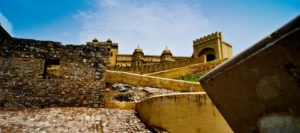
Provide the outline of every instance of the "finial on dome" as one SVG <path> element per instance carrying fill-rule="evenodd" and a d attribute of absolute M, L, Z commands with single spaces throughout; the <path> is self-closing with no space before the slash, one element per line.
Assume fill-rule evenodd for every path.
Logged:
<path fill-rule="evenodd" d="M 95 38 L 91 41 L 94 42 L 98 42 L 98 40 L 99 39 Z"/>
<path fill-rule="evenodd" d="M 142 52 L 143 54 L 143 51 L 139 46 L 138 44 L 137 48 L 134 49 L 134 52 Z"/>
<path fill-rule="evenodd" d="M 167 45 L 166 47 L 163 51 L 162 54 L 171 54 L 171 50 L 169 49 L 168 49 Z"/>

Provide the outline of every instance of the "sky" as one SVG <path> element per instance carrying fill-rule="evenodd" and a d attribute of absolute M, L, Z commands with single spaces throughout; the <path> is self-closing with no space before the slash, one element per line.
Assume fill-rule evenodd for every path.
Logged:
<path fill-rule="evenodd" d="M 119 43 L 119 53 L 126 54 L 131 54 L 134 48 L 138 46 L 143 49 L 145 54 L 156 55 L 160 55 L 162 51 L 166 46 L 172 51 L 173 55 L 184 56 L 191 56 L 193 50 L 192 41 L 200 37 L 217 31 L 222 32 L 224 41 L 230 43 L 233 47 L 233 54 L 236 55 L 257 42 L 285 24 L 300 14 L 300 0 L 200 0 L 75 0 L 0 0 L 0 23 L 12 36 L 20 38 L 28 38 L 42 40 L 50 40 L 62 42 L 64 44 L 84 44 L 96 37 L 101 41 L 105 41 L 109 38 L 114 42 Z"/>

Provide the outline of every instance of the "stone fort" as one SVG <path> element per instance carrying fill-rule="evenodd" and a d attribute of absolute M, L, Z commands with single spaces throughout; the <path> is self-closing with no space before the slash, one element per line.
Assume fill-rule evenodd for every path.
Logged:
<path fill-rule="evenodd" d="M 211 69 L 231 56 L 231 46 L 223 41 L 221 33 L 217 32 L 195 40 L 193 44 L 194 50 L 191 57 L 183 57 L 173 56 L 170 50 L 165 49 L 160 56 L 144 55 L 143 50 L 139 48 L 135 49 L 132 55 L 124 55 L 118 54 L 118 44 L 111 41 L 100 42 L 96 39 L 86 45 L 64 45 L 59 42 L 17 38 L 10 36 L 0 24 L 0 133 L 5 132 L 102 132 L 106 133 L 117 132 L 163 132 L 180 133 L 184 132 L 193 133 L 230 133 L 234 132 L 241 133 L 276 133 L 283 132 L 300 133 L 300 59 L 300 48 L 299 44 L 300 28 L 300 15 L 296 18 L 267 36 L 246 50 L 212 70 Z M 198 83 L 170 79 L 166 73 L 177 75 L 189 72 L 195 72 L 194 69 L 204 70 L 211 70 L 200 78 Z M 134 74 L 140 73 L 145 75 Z"/>
<path fill-rule="evenodd" d="M 109 66 L 108 64 L 109 69 L 117 70 L 130 71 L 130 68 L 139 68 L 143 69 L 143 67 L 149 67 L 161 64 L 175 64 L 172 66 L 167 67 L 169 68 L 173 68 L 177 66 L 182 66 L 180 65 L 175 65 L 176 63 L 181 62 L 181 64 L 187 65 L 193 63 L 203 63 L 219 59 L 230 58 L 232 55 L 232 47 L 230 44 L 223 41 L 222 34 L 221 32 L 216 32 L 199 38 L 193 41 L 193 52 L 191 56 L 177 56 L 172 54 L 171 50 L 166 47 L 163 51 L 161 55 L 147 55 L 142 51 L 144 50 L 138 47 L 134 49 L 132 54 L 119 54 L 118 43 L 114 43 L 111 39 L 103 42 L 97 40 L 96 38 L 91 41 L 93 42 L 87 42 L 87 45 L 96 45 L 94 46 L 101 45 L 110 46 L 111 49 L 109 57 Z"/>

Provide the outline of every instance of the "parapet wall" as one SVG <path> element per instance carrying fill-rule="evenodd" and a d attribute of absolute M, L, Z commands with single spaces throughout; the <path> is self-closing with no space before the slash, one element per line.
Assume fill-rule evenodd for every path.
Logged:
<path fill-rule="evenodd" d="M 300 16 L 297 16 L 296 18 L 284 26 L 270 34 L 258 42 L 235 57 L 226 62 L 204 76 L 200 81 L 206 91 L 230 125 L 234 132 L 241 133 L 254 133 L 252 132 L 269 133 L 281 132 L 284 133 L 300 133 L 300 45 Z"/>
<path fill-rule="evenodd" d="M 200 92 L 196 93 L 186 93 L 165 95 L 152 97 L 144 100 L 136 104 L 136 109 L 138 116 L 147 126 L 152 128 L 157 131 L 164 131 L 174 133 L 231 133 L 233 132 L 223 117 L 212 102 L 205 92 Z"/>
<path fill-rule="evenodd" d="M 19 39 L 13 38 L 10 40 L 0 41 L 0 108 L 8 109 L 31 108 L 39 108 L 53 106 L 82 106 L 97 107 L 101 106 L 101 90 L 106 86 L 102 79 L 104 74 L 108 55 L 109 55 L 109 48 L 103 46 L 97 47 L 82 45 L 70 45 L 64 46 L 57 42 L 47 41 L 39 41 L 27 39 Z"/>
<path fill-rule="evenodd" d="M 160 77 L 165 78 L 178 78 L 178 77 L 190 75 L 194 73 L 198 73 L 207 72 L 214 68 L 220 64 L 227 60 L 228 59 L 221 59 L 217 60 L 205 63 L 193 64 L 188 66 L 177 68 L 152 73 L 145 74 L 145 75 L 150 76 Z"/>
<path fill-rule="evenodd" d="M 200 63 L 200 60 L 195 59 L 191 58 L 189 59 L 183 60 L 179 60 L 172 62 L 168 62 L 158 63 L 153 65 L 135 66 L 129 67 L 128 65 L 127 67 L 121 66 L 116 66 L 108 68 L 109 70 L 118 71 L 123 71 L 128 72 L 141 74 L 150 73 L 161 71 L 169 69 L 171 69 L 186 66 L 188 65 Z"/>
<path fill-rule="evenodd" d="M 140 75 L 139 74 L 135 74 L 124 72 L 113 71 L 107 70 L 105 76 L 105 80 L 106 82 L 117 83 L 123 83 L 131 85 L 149 87 L 154 87 L 161 88 L 178 91 L 187 92 L 202 92 L 203 90 L 202 86 L 198 83 L 184 81 L 178 80 L 169 79 L 156 77 Z"/>
<path fill-rule="evenodd" d="M 210 34 L 202 37 L 193 41 L 193 45 L 195 45 L 209 41 L 217 38 L 222 38 L 222 33 L 220 32 L 216 32 L 211 34 Z"/>

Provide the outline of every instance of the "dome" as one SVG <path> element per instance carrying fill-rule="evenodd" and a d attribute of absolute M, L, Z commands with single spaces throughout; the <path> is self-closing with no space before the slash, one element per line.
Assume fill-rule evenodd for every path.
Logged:
<path fill-rule="evenodd" d="M 139 53 L 137 52 L 143 53 L 143 51 L 140 47 L 139 49 L 139 45 L 135 50 L 134 48 L 134 53 Z"/>
<path fill-rule="evenodd" d="M 112 43 L 112 40 L 111 39 L 107 39 L 107 41 L 105 42 Z"/>
<path fill-rule="evenodd" d="M 167 48 L 167 47 L 163 50 L 162 54 L 172 54 L 170 49 Z"/>
<path fill-rule="evenodd" d="M 97 43 L 98 41 L 97 37 L 96 39 L 95 37 L 92 41 L 93 43 Z"/>

